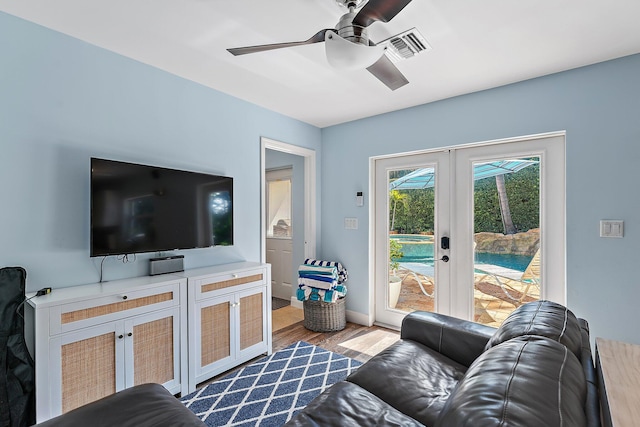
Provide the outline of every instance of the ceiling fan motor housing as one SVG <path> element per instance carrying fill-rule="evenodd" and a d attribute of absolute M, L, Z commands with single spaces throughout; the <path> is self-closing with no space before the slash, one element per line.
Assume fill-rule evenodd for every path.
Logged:
<path fill-rule="evenodd" d="M 348 8 L 355 7 L 353 8 L 357 8 L 365 1 L 363 0 L 335 0 L 340 6 Z"/>
<path fill-rule="evenodd" d="M 369 46 L 369 39 L 367 29 L 361 26 L 353 25 L 353 20 L 356 14 L 352 9 L 350 12 L 343 15 L 336 26 L 337 34 L 344 39 L 354 43 Z"/>

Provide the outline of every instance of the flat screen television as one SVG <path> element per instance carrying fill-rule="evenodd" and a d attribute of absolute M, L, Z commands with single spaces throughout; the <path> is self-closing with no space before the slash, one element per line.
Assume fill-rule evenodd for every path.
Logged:
<path fill-rule="evenodd" d="M 208 247 L 233 244 L 233 178 L 227 177 L 96 158 L 91 158 L 91 186 L 90 257 Z"/>

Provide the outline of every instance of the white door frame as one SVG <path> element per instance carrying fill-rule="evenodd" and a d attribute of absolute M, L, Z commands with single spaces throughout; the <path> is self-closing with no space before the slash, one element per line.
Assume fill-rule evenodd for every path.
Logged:
<path fill-rule="evenodd" d="M 376 244 L 381 244 L 378 240 L 376 225 L 376 162 L 385 159 L 390 159 L 412 155 L 429 154 L 443 151 L 477 147 L 487 147 L 493 145 L 523 141 L 546 140 L 559 137 L 563 140 L 562 146 L 550 154 L 541 148 L 538 153 L 545 158 L 545 162 L 553 161 L 556 165 L 561 166 L 562 176 L 555 176 L 551 179 L 560 190 L 561 195 L 553 202 L 561 204 L 563 208 L 561 226 L 550 227 L 549 220 L 542 215 L 541 219 L 542 239 L 553 234 L 557 237 L 558 245 L 551 248 L 547 244 L 541 256 L 548 262 L 553 259 L 554 263 L 553 268 L 543 266 L 543 283 L 550 283 L 545 278 L 551 275 L 552 270 L 562 277 L 564 285 L 561 289 L 548 290 L 540 296 L 566 305 L 566 202 L 565 163 L 566 131 L 552 132 L 459 145 L 402 153 L 397 153 L 370 158 L 370 170 L 369 191 L 371 195 L 369 207 L 369 269 L 369 326 L 376 322 L 375 314 L 376 274 Z M 457 237 L 462 234 L 455 229 L 461 227 L 469 227 L 468 218 L 455 215 L 451 218 L 452 235 Z M 450 185 L 452 197 L 451 201 L 455 203 L 468 203 L 472 196 L 465 194 L 457 194 L 455 179 L 451 179 Z M 451 256 L 459 257 L 457 250 L 461 253 L 472 251 L 471 243 L 464 244 L 459 240 L 452 243 Z M 451 315 L 462 318 L 466 318 L 470 316 L 472 305 L 465 297 L 464 305 L 467 309 L 451 309 Z M 450 271 L 450 280 L 455 281 L 461 279 L 454 271 Z M 544 182 L 541 176 L 541 185 L 552 185 L 551 182 Z M 541 199 L 541 206 L 549 202 Z M 451 163 L 455 163 L 454 156 Z M 546 210 L 541 208 L 542 213 Z M 459 298 L 460 294 L 454 297 Z"/>
<path fill-rule="evenodd" d="M 302 156 L 304 159 L 304 254 L 305 258 L 315 258 L 316 250 L 316 152 L 313 150 L 267 138 L 261 136 L 261 218 L 260 222 L 261 226 L 261 262 L 266 263 L 266 152 L 267 149 Z"/>

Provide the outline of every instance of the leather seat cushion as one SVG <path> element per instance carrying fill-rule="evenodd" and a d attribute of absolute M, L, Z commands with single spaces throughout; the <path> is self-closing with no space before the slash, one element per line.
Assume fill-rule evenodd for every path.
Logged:
<path fill-rule="evenodd" d="M 531 335 L 543 336 L 554 340 L 568 347 L 575 356 L 580 358 L 582 349 L 582 339 L 580 323 L 574 314 L 564 306 L 551 301 L 541 300 L 520 306 L 508 316 L 487 343 L 485 350 L 518 336 Z"/>
<path fill-rule="evenodd" d="M 442 411 L 436 425 L 443 427 L 474 426 L 564 427 L 583 426 L 587 425 L 584 407 L 586 396 L 586 382 L 580 362 L 565 346 L 546 337 L 526 336 L 516 338 L 491 348 L 476 359 L 460 382 Z"/>
<path fill-rule="evenodd" d="M 348 427 L 377 426 L 418 427 L 423 426 L 419 422 L 395 409 L 389 405 L 355 384 L 343 381 L 335 384 L 321 394 L 289 421 L 285 425 L 289 427 L 296 426 L 335 426 Z"/>
<path fill-rule="evenodd" d="M 403 413 L 407 414 L 426 425 L 433 425 L 452 391 L 466 371 L 466 367 L 419 343 L 409 340 L 401 340 L 374 357 L 347 378 L 347 381 L 357 384 Z"/>

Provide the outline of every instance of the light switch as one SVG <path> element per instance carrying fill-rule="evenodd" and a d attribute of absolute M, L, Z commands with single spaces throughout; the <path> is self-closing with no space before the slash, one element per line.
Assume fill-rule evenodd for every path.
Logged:
<path fill-rule="evenodd" d="M 356 218 L 345 218 L 344 221 L 344 225 L 345 229 L 354 229 L 352 230 L 358 229 L 358 219 Z"/>
<path fill-rule="evenodd" d="M 600 237 L 623 238 L 624 221 L 620 220 L 600 220 Z"/>

